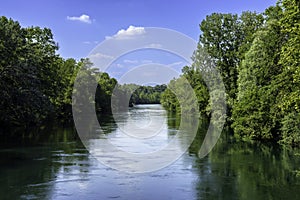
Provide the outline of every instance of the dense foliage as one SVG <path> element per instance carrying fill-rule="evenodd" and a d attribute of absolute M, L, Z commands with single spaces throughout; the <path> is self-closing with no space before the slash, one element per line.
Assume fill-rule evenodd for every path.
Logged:
<path fill-rule="evenodd" d="M 57 54 L 58 46 L 53 39 L 52 33 L 50 29 L 36 27 L 22 28 L 19 23 L 5 17 L 0 17 L 0 94 L 1 98 L 0 105 L 0 129 L 12 127 L 21 126 L 26 127 L 32 125 L 36 125 L 48 119 L 72 120 L 72 112 L 71 108 L 72 102 L 72 95 L 74 82 L 79 69 L 85 67 L 91 72 L 95 72 L 88 60 L 84 59 L 77 61 L 73 59 L 64 59 Z M 99 81 L 99 86 L 97 90 L 97 109 L 103 111 L 107 106 L 110 99 L 109 95 L 116 84 L 116 80 L 112 79 L 105 73 L 98 73 Z"/>
<path fill-rule="evenodd" d="M 158 104 L 160 103 L 160 99 L 161 93 L 168 87 L 165 85 L 157 85 L 155 86 L 138 86 L 136 90 L 133 93 L 130 100 L 130 103 L 137 104 Z"/>
<path fill-rule="evenodd" d="M 0 17 L 0 93 L 1 97 L 0 108 L 0 130 L 7 128 L 24 127 L 28 127 L 37 125 L 48 120 L 72 121 L 72 103 L 77 103 L 76 109 L 81 109 L 80 102 L 81 97 L 91 103 L 95 104 L 95 111 L 99 114 L 111 113 L 111 99 L 115 88 L 126 95 L 130 97 L 130 105 L 145 103 L 159 103 L 161 93 L 166 89 L 166 85 L 148 86 L 141 86 L 133 84 L 118 85 L 117 80 L 110 77 L 106 72 L 99 72 L 88 59 L 82 59 L 78 61 L 74 59 L 64 59 L 57 54 L 58 46 L 54 40 L 50 29 L 37 27 L 22 28 L 19 23 L 5 17 Z M 96 93 L 84 88 L 92 88 L 87 84 L 92 84 L 91 80 L 95 80 L 97 84 Z M 78 88 L 74 89 L 75 80 L 84 89 Z M 71 98 L 75 91 L 74 99 Z"/>
<path fill-rule="evenodd" d="M 194 99 L 187 99 L 187 81 L 194 91 L 201 115 L 211 117 L 212 109 L 212 95 L 216 101 L 222 98 L 221 89 L 213 84 L 223 80 L 226 92 L 227 123 L 233 130 L 234 134 L 237 138 L 274 141 L 291 145 L 300 145 L 300 72 L 299 68 L 300 58 L 300 5 L 298 0 L 282 0 L 261 14 L 245 11 L 241 15 L 216 13 L 207 16 L 200 24 L 201 34 L 199 40 L 198 47 L 192 56 L 193 64 L 182 69 L 182 74 L 179 78 L 171 80 L 168 85 L 146 86 L 140 86 L 133 84 L 120 85 L 106 73 L 99 72 L 88 59 L 64 59 L 57 54 L 58 44 L 54 41 L 51 30 L 47 28 L 33 27 L 24 28 L 17 22 L 5 17 L 0 17 L 0 130 L 9 127 L 37 125 L 48 119 L 52 119 L 65 121 L 72 119 L 72 100 L 73 88 L 76 78 L 83 84 L 87 84 L 90 76 L 96 77 L 98 84 L 96 94 L 86 91 L 75 91 L 95 103 L 95 110 L 99 113 L 109 113 L 114 105 L 130 104 L 160 103 L 168 110 L 179 112 L 193 112 Z M 116 91 L 119 96 L 117 104 L 111 104 Z M 183 98 L 185 103 L 184 107 L 179 103 Z M 215 70 L 219 71 L 221 77 L 216 76 Z"/>
<path fill-rule="evenodd" d="M 299 115 L 300 109 L 300 72 L 299 68 L 300 60 L 300 6 L 297 0 L 282 0 L 261 14 L 250 12 L 244 12 L 240 15 L 215 13 L 208 16 L 200 24 L 201 32 L 198 48 L 192 57 L 194 62 L 191 66 L 183 67 L 183 76 L 176 80 L 172 80 L 168 85 L 171 86 L 184 76 L 190 83 L 198 97 L 199 108 L 200 112 L 209 116 L 210 110 L 210 98 L 207 83 L 207 73 L 213 67 L 219 71 L 225 86 L 227 95 L 227 124 L 233 128 L 235 136 L 245 139 L 264 140 L 274 141 L 286 144 L 295 145 L 300 145 L 300 119 Z M 168 109 L 177 111 L 180 106 L 176 97 L 168 88 L 162 95 L 161 104 Z"/>
<path fill-rule="evenodd" d="M 131 107 L 136 104 L 159 104 L 160 102 L 161 94 L 166 90 L 167 86 L 163 84 L 162 85 L 150 86 L 143 86 L 131 83 L 129 84 L 117 85 L 117 86 L 114 91 L 114 95 L 116 96 L 118 102 L 114 102 L 113 105 L 114 106 L 118 107 L 120 109 L 125 108 L 129 106 Z"/>

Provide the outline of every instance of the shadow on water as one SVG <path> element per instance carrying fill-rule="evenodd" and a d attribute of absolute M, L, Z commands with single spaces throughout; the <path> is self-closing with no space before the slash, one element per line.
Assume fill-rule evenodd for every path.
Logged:
<path fill-rule="evenodd" d="M 224 131 L 212 151 L 206 157 L 199 159 L 198 154 L 207 130 L 208 120 L 202 119 L 196 137 L 186 153 L 173 164 L 155 172 L 140 174 L 127 174 L 110 169 L 93 160 L 79 139 L 74 128 L 65 126 L 50 124 L 41 129 L 31 130 L 30 134 L 17 140 L 10 138 L 3 138 L 0 143 L 0 199 L 72 199 L 76 198 L 95 199 L 107 199 L 111 198 L 120 199 L 222 199 L 300 199 L 299 189 L 300 185 L 299 171 L 300 167 L 300 149 L 286 149 L 276 145 L 268 145 L 255 142 L 238 142 L 231 138 L 228 132 Z M 177 133 L 180 123 L 184 123 L 179 116 L 169 113 L 165 119 L 167 128 L 166 133 L 167 139 L 172 139 Z M 112 116 L 102 116 L 99 120 L 103 134 L 111 134 L 117 131 L 117 126 Z M 185 146 L 187 137 L 182 137 L 179 145 Z M 94 131 L 93 135 L 98 136 Z"/>
<path fill-rule="evenodd" d="M 79 140 L 73 127 L 66 127 L 49 124 L 51 125 L 46 125 L 42 128 L 33 129 L 22 136 L 18 139 L 13 140 L 13 137 L 5 138 L 1 141 L 0 156 L 0 192 L 1 196 L 0 199 L 49 199 L 52 195 L 52 191 L 55 184 L 59 181 L 70 181 L 68 178 L 58 177 L 59 172 L 68 170 L 73 173 L 78 173 L 84 180 L 84 175 L 87 171 L 89 166 L 88 153 Z M 22 135 L 19 129 L 15 134 Z"/>
<path fill-rule="evenodd" d="M 223 131 L 221 137 L 211 152 L 203 159 L 198 158 L 194 160 L 193 168 L 197 169 L 198 179 L 195 185 L 198 199 L 288 199 L 300 199 L 300 195 L 299 191 L 300 185 L 300 179 L 299 174 L 300 164 L 299 149 L 288 149 L 275 144 L 263 144 L 259 142 L 247 142 L 235 141 L 231 136 L 228 131 Z M 208 121 L 204 120 L 201 124 L 196 137 L 189 149 L 189 156 L 196 156 L 200 148 L 207 129 Z"/>

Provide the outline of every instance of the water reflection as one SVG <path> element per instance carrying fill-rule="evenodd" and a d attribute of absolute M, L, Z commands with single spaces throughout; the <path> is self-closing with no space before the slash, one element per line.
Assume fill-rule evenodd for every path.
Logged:
<path fill-rule="evenodd" d="M 62 172 L 70 172 L 69 168 L 72 168 L 72 173 L 78 176 L 82 176 L 86 170 L 89 163 L 87 157 L 87 152 L 76 138 L 73 128 L 56 128 L 46 127 L 44 131 L 38 130 L 32 130 L 32 137 L 36 136 L 40 140 L 33 140 L 31 145 L 29 144 L 29 140 L 24 139 L 23 145 L 15 148 L 4 148 L 0 149 L 0 154 L 1 158 L 0 165 L 0 189 L 1 199 L 49 199 L 52 195 L 56 183 L 68 181 L 69 180 L 59 176 Z"/>
<path fill-rule="evenodd" d="M 59 127 L 51 125 L 43 130 L 34 130 L 31 137 L 36 138 L 32 144 L 26 139 L 13 148 L 2 145 L 0 152 L 0 199 L 299 199 L 300 180 L 296 175 L 300 167 L 300 149 L 283 149 L 279 146 L 251 143 L 235 142 L 224 132 L 214 148 L 205 158 L 199 159 L 198 153 L 207 130 L 208 120 L 202 119 L 196 138 L 186 153 L 171 165 L 156 172 L 137 174 L 129 174 L 114 170 L 101 164 L 88 153 L 76 135 L 74 128 L 70 127 Z M 179 127 L 182 122 L 178 116 L 161 112 L 165 120 L 164 142 L 172 140 L 177 133 Z M 118 134 L 118 126 L 111 116 L 99 118 L 104 133 L 112 137 Z M 185 145 L 187 137 L 181 137 L 178 145 Z M 95 138 L 99 138 L 100 133 L 94 132 Z M 111 156 L 119 157 L 112 152 Z M 140 120 L 136 115 L 133 119 Z M 146 120 L 148 115 L 143 115 Z M 123 144 L 119 145 L 130 145 L 130 143 Z"/>
<path fill-rule="evenodd" d="M 198 199 L 299 199 L 299 189 L 300 179 L 296 177 L 296 170 L 299 169 L 299 157 L 294 155 L 300 150 L 287 150 L 275 145 L 266 145 L 258 143 L 254 143 L 233 142 L 227 139 L 224 132 L 223 138 L 221 138 L 211 153 L 205 159 L 196 159 L 194 165 L 197 169 L 199 179 L 196 186 Z M 191 146 L 191 151 L 196 154 L 195 147 Z"/>
<path fill-rule="evenodd" d="M 180 126 L 176 131 L 176 134 L 169 134 L 169 129 L 167 123 L 166 111 L 162 107 L 161 105 L 138 105 L 128 111 L 129 112 L 117 113 L 115 120 L 118 128 L 108 135 L 99 133 L 100 138 L 89 138 L 89 140 L 84 142 L 85 145 L 89 150 L 91 154 L 106 166 L 122 171 L 126 172 L 141 173 L 159 170 L 171 164 L 179 158 L 186 151 L 196 135 L 198 124 L 198 117 L 193 116 L 181 117 Z M 129 117 L 120 117 L 123 115 Z"/>

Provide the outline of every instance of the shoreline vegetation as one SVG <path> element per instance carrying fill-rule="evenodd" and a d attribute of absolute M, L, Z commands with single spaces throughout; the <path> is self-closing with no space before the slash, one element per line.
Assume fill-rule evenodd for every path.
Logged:
<path fill-rule="evenodd" d="M 183 68 L 181 77 L 169 83 L 180 87 L 181 78 L 188 79 L 198 98 L 199 112 L 209 117 L 211 113 L 209 92 L 204 80 L 209 67 L 202 64 L 210 60 L 220 73 L 226 89 L 227 119 L 226 126 L 232 128 L 234 136 L 238 139 L 277 143 L 292 146 L 300 146 L 300 140 L 300 48 L 300 2 L 295 0 L 281 0 L 276 5 L 266 9 L 264 13 L 244 12 L 240 15 L 216 13 L 209 15 L 201 22 L 200 27 L 202 33 L 199 40 L 198 48 L 192 57 L 194 64 Z M 167 109 L 173 111 L 180 109 L 179 102 L 169 88 L 162 94 L 161 103 Z"/>
<path fill-rule="evenodd" d="M 211 114 L 210 93 L 205 81 L 204 74 L 209 74 L 207 59 L 211 60 L 213 65 L 220 73 L 225 86 L 226 92 L 227 115 L 226 126 L 232 129 L 233 135 L 238 139 L 278 143 L 291 146 L 300 146 L 300 68 L 300 6 L 297 0 L 281 0 L 275 5 L 266 9 L 264 13 L 259 13 L 246 11 L 239 15 L 233 14 L 213 13 L 207 16 L 200 24 L 201 34 L 199 38 L 198 47 L 192 56 L 193 65 L 183 67 L 181 77 L 171 80 L 168 86 L 175 85 L 180 89 L 182 77 L 189 81 L 197 97 L 200 113 L 209 118 Z M 50 29 L 37 27 L 21 27 L 18 22 L 3 16 L 0 20 L 0 88 L 1 97 L 0 106 L 0 134 L 4 136 L 10 133 L 11 129 L 17 128 L 37 127 L 46 121 L 53 120 L 66 123 L 72 123 L 72 100 L 73 86 L 77 75 L 82 67 L 87 74 L 82 74 L 82 82 L 90 74 L 96 75 L 98 84 L 95 96 L 95 108 L 99 114 L 106 114 L 111 112 L 111 98 L 115 86 L 123 96 L 130 99 L 128 107 L 137 104 L 161 103 L 165 109 L 171 112 L 180 112 L 181 107 L 175 95 L 166 85 L 148 86 L 140 86 L 133 84 L 118 85 L 117 80 L 110 77 L 107 73 L 98 71 L 89 60 L 84 58 L 78 61 L 72 58 L 66 59 L 57 54 L 58 45 L 53 39 L 53 35 Z"/>

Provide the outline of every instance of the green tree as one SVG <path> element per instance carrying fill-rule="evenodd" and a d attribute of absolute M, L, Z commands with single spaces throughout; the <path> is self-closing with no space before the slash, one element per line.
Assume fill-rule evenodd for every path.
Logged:
<path fill-rule="evenodd" d="M 200 37 L 200 42 L 203 46 L 205 50 L 215 62 L 217 68 L 221 74 L 225 87 L 227 95 L 227 101 L 229 110 L 228 115 L 231 115 L 231 108 L 235 99 L 236 99 L 238 73 L 237 69 L 240 64 L 241 59 L 244 57 L 244 53 L 248 50 L 253 38 L 252 34 L 258 30 L 262 25 L 264 20 L 262 15 L 250 12 L 243 12 L 241 16 L 234 14 L 228 14 L 214 13 L 206 17 L 206 19 L 201 22 L 200 27 L 202 34 Z"/>
<path fill-rule="evenodd" d="M 110 113 L 111 111 L 111 99 L 113 91 L 117 83 L 117 80 L 113 78 L 110 78 L 108 74 L 104 72 L 102 72 L 97 74 L 98 84 L 96 92 L 95 97 L 96 108 L 98 112 L 106 113 Z"/>
<path fill-rule="evenodd" d="M 52 84 L 51 77 L 54 78 L 54 76 L 49 76 L 47 71 L 53 63 L 49 62 L 48 57 L 55 57 L 53 53 L 57 48 L 53 43 L 51 32 L 47 29 L 43 30 L 38 28 L 32 28 L 28 29 L 20 27 L 19 23 L 5 17 L 0 17 L 0 51 L 1 55 L 0 72 L 0 88 L 2 99 L 0 105 L 1 115 L 0 120 L 4 127 L 19 125 L 36 124 L 50 115 L 53 111 L 51 100 L 50 92 L 47 92 Z"/>
<path fill-rule="evenodd" d="M 294 145 L 300 145 L 300 132 L 299 128 L 300 120 L 299 116 L 300 110 L 300 72 L 299 68 L 300 58 L 300 6 L 299 1 L 295 0 L 282 0 L 283 13 L 281 19 L 280 18 L 281 31 L 284 36 L 286 40 L 284 44 L 281 49 L 279 62 L 282 67 L 282 73 L 276 77 L 277 86 L 279 90 L 278 101 L 278 106 L 283 117 L 281 121 L 282 125 L 282 142 L 287 144 Z"/>
<path fill-rule="evenodd" d="M 248 138 L 260 140 L 278 140 L 278 111 L 274 105 L 275 105 L 278 92 L 274 79 L 281 71 L 281 67 L 278 61 L 283 38 L 280 32 L 280 25 L 277 19 L 269 18 L 264 28 L 263 28 L 254 34 L 255 38 L 241 65 L 238 69 L 239 76 L 238 81 L 238 87 L 237 100 L 234 106 L 232 118 L 234 122 L 232 126 L 236 135 L 244 138 Z M 268 8 L 267 14 L 273 14 L 270 16 L 275 16 L 279 17 L 282 11 L 276 7 Z"/>

